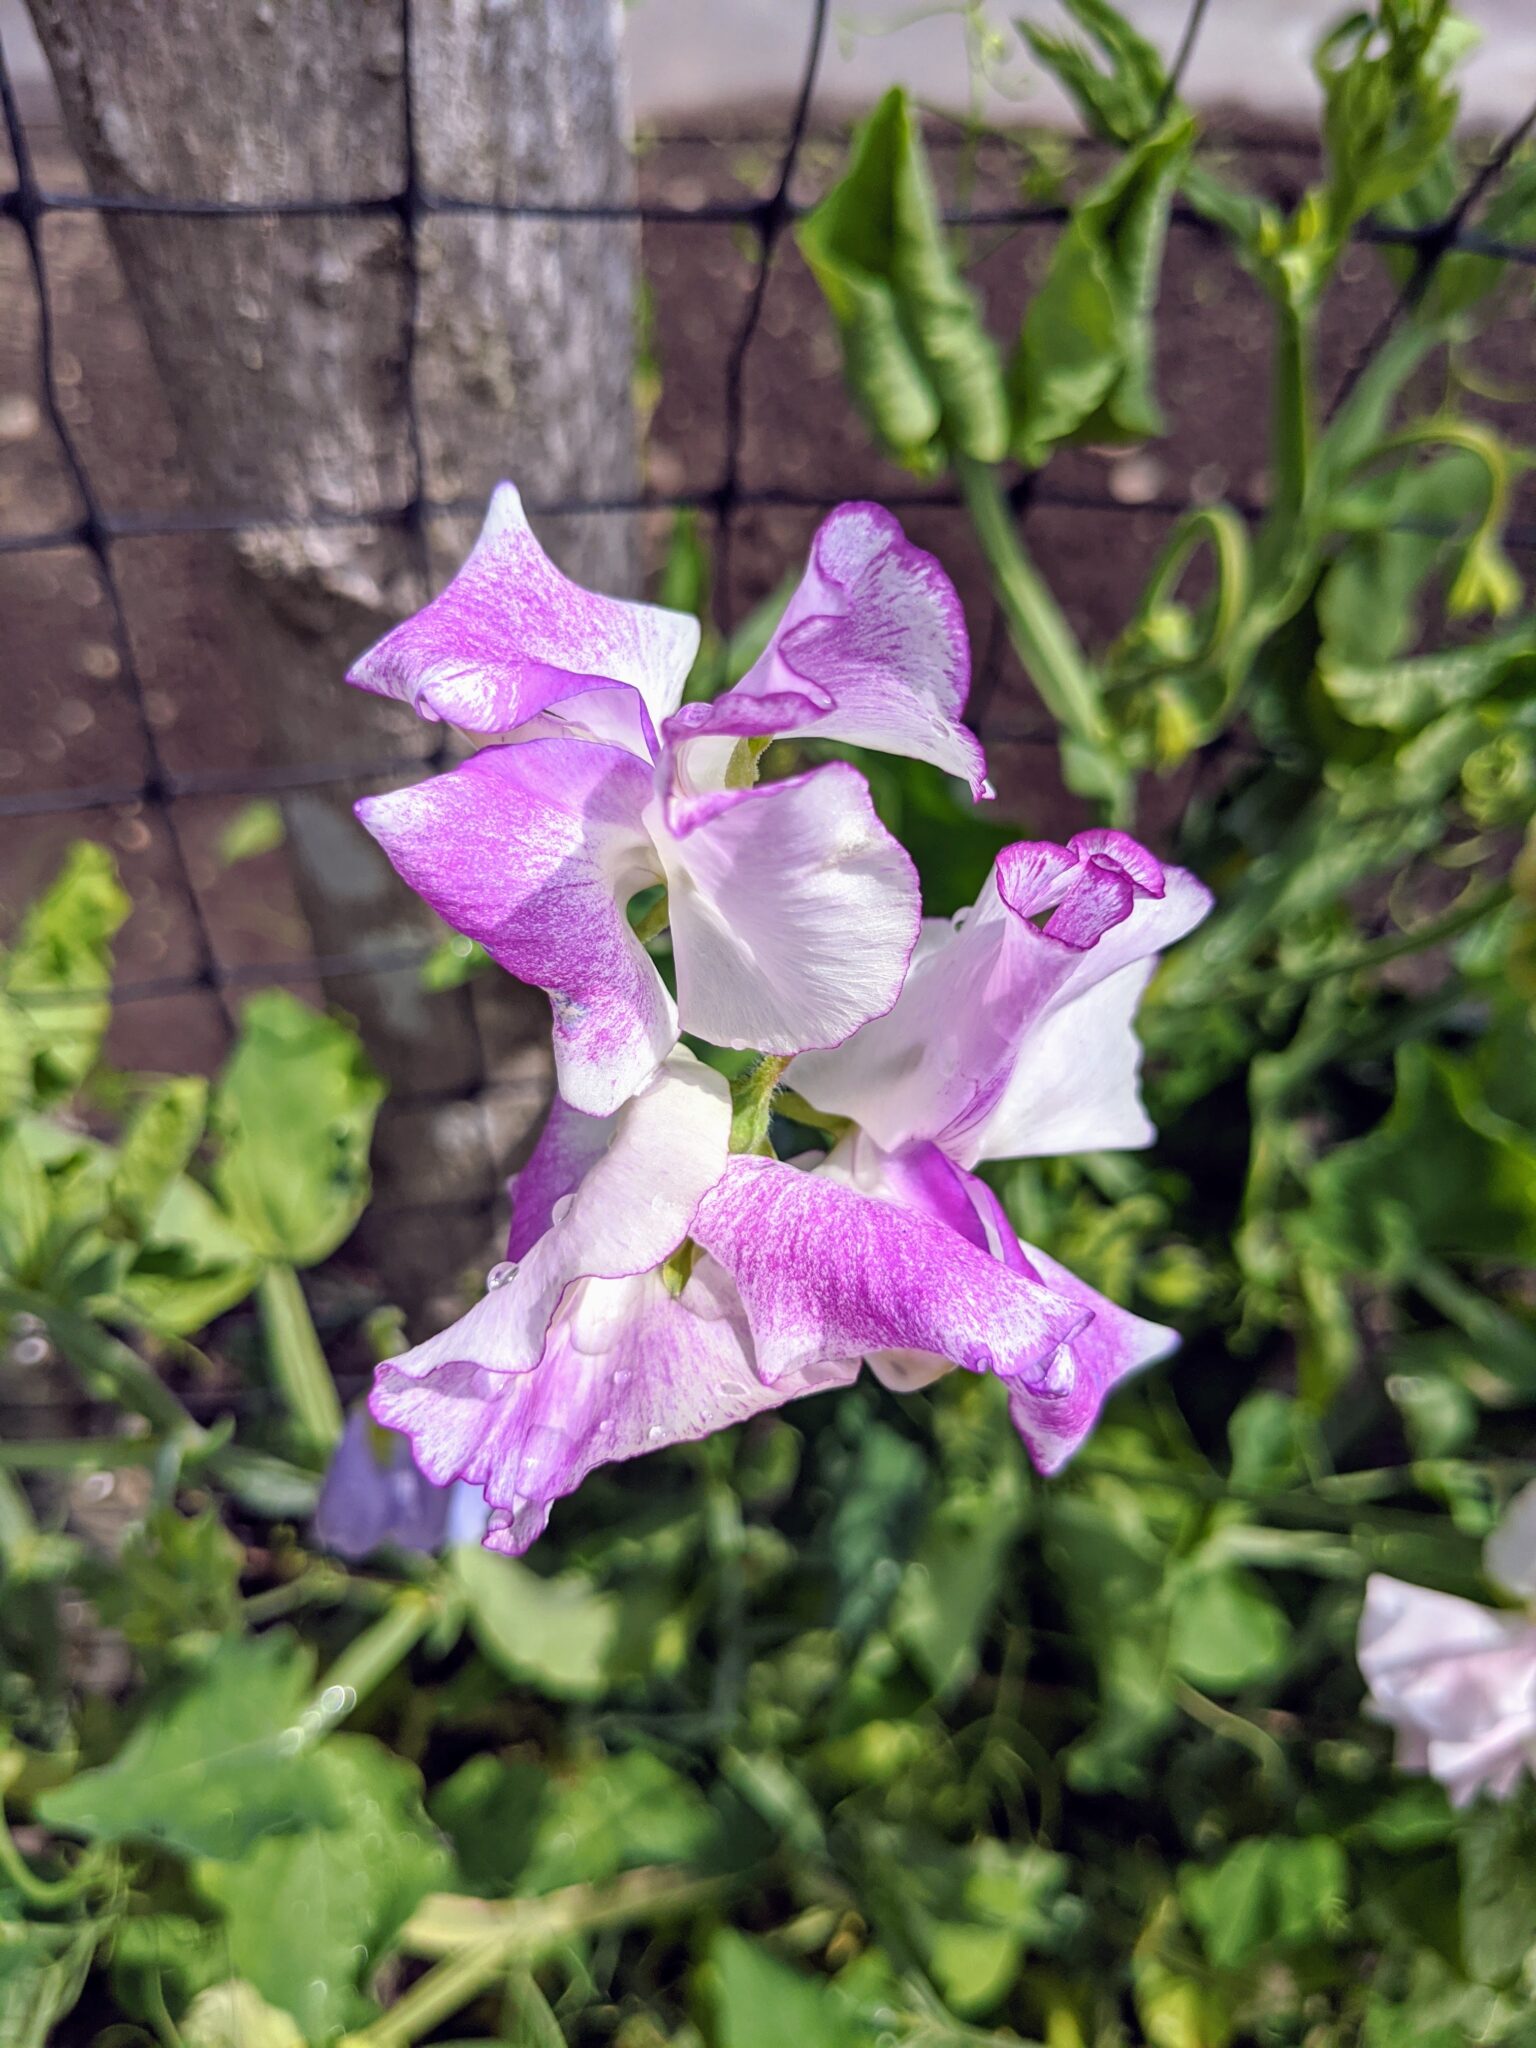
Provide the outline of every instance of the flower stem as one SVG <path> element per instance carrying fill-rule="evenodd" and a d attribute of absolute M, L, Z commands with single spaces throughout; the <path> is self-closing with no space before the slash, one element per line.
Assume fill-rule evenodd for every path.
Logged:
<path fill-rule="evenodd" d="M 438 1604 L 426 1594 L 412 1589 L 401 1594 L 381 1618 L 356 1637 L 328 1668 L 310 1703 L 311 1724 L 317 1737 L 347 1715 L 400 1664 L 438 1616 Z"/>
<path fill-rule="evenodd" d="M 793 1055 L 762 1055 L 746 1073 L 737 1077 L 731 1084 L 732 1112 L 729 1148 L 733 1154 L 755 1154 L 772 1156 L 767 1137 L 773 1097 L 779 1082 Z"/>
<path fill-rule="evenodd" d="M 1013 645 L 1045 707 L 1077 747 L 1067 755 L 1068 780 L 1080 793 L 1102 799 L 1117 823 L 1129 812 L 1131 782 L 1103 709 L 1098 681 L 1059 605 L 1027 553 L 994 466 L 957 454 L 954 458 L 955 473 L 989 570 Z"/>
<path fill-rule="evenodd" d="M 341 1435 L 342 1417 L 338 1397 L 297 1273 L 290 1265 L 275 1263 L 267 1267 L 258 1282 L 257 1295 L 268 1360 L 274 1378 L 310 1451 L 326 1455 Z"/>
<path fill-rule="evenodd" d="M 496 1902 L 444 1894 L 426 1899 L 402 1932 L 402 1945 L 409 1952 L 443 1957 L 371 2026 L 345 2038 L 340 2048 L 406 2048 L 457 2012 L 508 1970 L 570 1940 L 577 1933 L 688 1909 L 718 1900 L 729 1879 L 703 1878 L 653 1868 L 635 1870 L 601 1888 L 578 1884 L 536 1899 Z"/>

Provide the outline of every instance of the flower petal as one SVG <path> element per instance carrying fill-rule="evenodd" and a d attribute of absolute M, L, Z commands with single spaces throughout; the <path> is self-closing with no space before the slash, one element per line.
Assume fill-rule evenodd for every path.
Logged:
<path fill-rule="evenodd" d="M 1089 1434 L 1109 1391 L 1124 1377 L 1170 1355 L 1178 1346 L 1178 1333 L 1131 1314 L 1103 1296 L 1043 1252 L 1020 1243 L 993 1189 L 954 1164 L 938 1146 L 927 1142 L 887 1154 L 862 1132 L 839 1143 L 819 1171 L 846 1178 L 863 1192 L 913 1210 L 977 1246 L 1013 1274 L 1087 1313 L 1089 1321 L 1063 1341 L 1038 1378 L 1010 1381 L 1010 1415 L 1038 1470 L 1048 1474 L 1058 1469 Z M 930 1357 L 905 1350 L 870 1356 L 871 1370 L 895 1391 L 907 1391 L 935 1377 Z"/>
<path fill-rule="evenodd" d="M 1424 1767 L 1445 1786 L 1454 1804 L 1465 1805 L 1483 1788 L 1502 1798 L 1512 1790 L 1536 1747 L 1536 1627 L 1523 1616 L 1499 1612 L 1377 1573 L 1368 1579 L 1358 1638 L 1358 1656 L 1376 1714 L 1398 1731 L 1398 1761 L 1406 1768 Z"/>
<path fill-rule="evenodd" d="M 313 1538 L 321 1547 L 351 1561 L 360 1560 L 388 1542 L 404 1550 L 431 1554 L 443 1545 L 452 1503 L 450 1494 L 424 1476 L 413 1459 L 410 1444 L 403 1435 L 387 1435 L 371 1422 L 366 1408 L 358 1406 L 349 1414 L 324 1478 L 313 1520 Z"/>
<path fill-rule="evenodd" d="M 1023 1382 L 1009 1385 L 1010 1417 L 1038 1471 L 1048 1476 L 1061 1468 L 1091 1432 L 1107 1396 L 1121 1380 L 1171 1355 L 1179 1347 L 1179 1333 L 1132 1314 L 1102 1295 L 1042 1251 L 1025 1244 L 1023 1268 L 1063 1300 L 1085 1310 L 1091 1319 L 1063 1343 L 1039 1385 Z"/>
<path fill-rule="evenodd" d="M 495 490 L 475 548 L 445 591 L 367 650 L 347 676 L 353 685 L 409 703 L 422 715 L 482 734 L 508 734 L 547 710 L 601 739 L 619 738 L 632 750 L 653 756 L 660 724 L 677 706 L 699 644 L 699 623 L 686 615 L 588 592 L 567 579 L 546 556 L 530 529 L 516 488 L 505 482 Z"/>
<path fill-rule="evenodd" d="M 898 1003 L 839 1048 L 796 1059 L 789 1079 L 817 1108 L 854 1117 L 887 1151 L 929 1137 L 967 1167 L 982 1159 L 1146 1145 L 1153 1134 L 1139 1101 L 1140 1046 L 1131 1023 L 1159 951 L 1196 925 L 1210 907 L 1210 894 L 1183 870 L 1167 869 L 1122 833 L 1079 834 L 1067 848 L 1026 842 L 1004 849 L 973 910 L 948 927 L 927 927 Z"/>
<path fill-rule="evenodd" d="M 695 1440 L 800 1396 L 852 1380 L 858 1365 L 823 1366 L 766 1388 L 751 1368 L 745 1322 L 733 1287 L 707 1257 L 696 1265 L 681 1296 L 674 1299 L 658 1276 L 584 1282 L 556 1320 L 537 1371 L 513 1378 L 479 1364 L 473 1338 L 460 1340 L 458 1362 L 439 1366 L 423 1380 L 381 1367 L 373 1398 L 374 1412 L 410 1435 L 423 1468 L 443 1477 L 463 1477 L 484 1488 L 493 1507 L 488 1546 L 520 1555 L 543 1530 L 554 1500 L 572 1492 L 597 1465 L 631 1459 L 670 1444 Z"/>
<path fill-rule="evenodd" d="M 897 1000 L 920 921 L 918 882 L 910 858 L 879 822 L 862 775 L 836 762 L 805 775 L 753 788 L 686 797 L 675 790 L 652 805 L 650 820 L 668 883 L 681 1027 L 717 1045 L 780 1053 L 836 1044 Z"/>
<path fill-rule="evenodd" d="M 524 1168 L 507 1183 L 513 1209 L 507 1247 L 508 1260 L 521 1260 L 552 1225 L 555 1205 L 573 1192 L 613 1139 L 615 1116 L 594 1117 L 572 1109 L 558 1094 L 551 1104 L 546 1121 Z"/>
<path fill-rule="evenodd" d="M 652 1081 L 613 1118 L 608 1146 L 569 1193 L 554 1204 L 549 1228 L 534 1242 L 512 1272 L 499 1267 L 485 1296 L 449 1329 L 389 1363 L 401 1376 L 421 1377 L 440 1365 L 467 1359 L 489 1370 L 510 1374 L 528 1372 L 538 1364 L 554 1314 L 567 1290 L 581 1278 L 638 1276 L 660 1266 L 688 1234 L 699 1201 L 726 1165 L 730 1120 L 729 1084 L 679 1047 Z"/>
<path fill-rule="evenodd" d="M 961 722 L 969 687 L 970 657 L 963 611 L 953 585 L 935 558 L 907 540 L 896 518 L 876 504 L 843 504 L 825 520 L 813 540 L 806 572 L 765 652 L 738 685 L 711 703 L 686 707 L 669 726 L 668 740 L 704 734 L 736 737 L 784 734 L 837 740 L 922 760 L 968 781 L 975 798 L 991 796 L 981 745 Z"/>
<path fill-rule="evenodd" d="M 621 750 L 574 739 L 547 739 L 485 750 L 449 771 L 406 789 L 360 802 L 356 811 L 404 879 L 453 927 L 481 943 L 514 976 L 550 991 L 554 1013 L 554 1049 L 560 1091 L 573 1107 L 598 1117 L 612 1111 L 647 1079 L 677 1040 L 676 1012 L 656 970 L 628 924 L 624 907 L 631 896 L 661 877 L 640 816 L 653 783 L 648 766 Z"/>
<path fill-rule="evenodd" d="M 1484 1543 L 1483 1561 L 1486 1575 L 1514 1597 L 1527 1601 L 1536 1598 L 1536 1481 L 1522 1489 L 1508 1505 L 1497 1527 Z"/>
<path fill-rule="evenodd" d="M 1004 1266 L 939 1222 L 868 1196 L 830 1176 L 757 1157 L 736 1157 L 699 1206 L 691 1234 L 730 1273 L 740 1292 L 754 1340 L 757 1372 L 769 1382 L 821 1363 L 891 1350 L 920 1352 L 974 1370 L 1022 1381 L 1048 1367 L 1058 1348 L 1087 1322 L 1086 1312 Z"/>

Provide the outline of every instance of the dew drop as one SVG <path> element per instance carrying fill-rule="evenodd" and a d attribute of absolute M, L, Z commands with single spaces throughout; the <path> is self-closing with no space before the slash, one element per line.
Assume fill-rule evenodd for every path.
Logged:
<path fill-rule="evenodd" d="M 492 1268 L 487 1275 L 486 1283 L 487 1291 L 493 1291 L 506 1285 L 513 1279 L 518 1270 L 517 1262 L 508 1260 L 499 1263 Z"/>
<path fill-rule="evenodd" d="M 654 1424 L 647 1429 L 647 1440 L 654 1442 L 660 1440 L 664 1434 L 663 1426 Z"/>

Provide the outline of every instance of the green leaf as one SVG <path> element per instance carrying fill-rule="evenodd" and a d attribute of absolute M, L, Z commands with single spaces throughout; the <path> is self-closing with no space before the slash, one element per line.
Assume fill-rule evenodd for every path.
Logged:
<path fill-rule="evenodd" d="M 947 1492 L 932 1514 L 916 1554 L 907 1569 L 889 1617 L 890 1631 L 936 1694 L 945 1694 L 967 1682 L 976 1670 L 981 1645 L 1023 1517 L 1026 1495 L 1016 1463 L 1000 1463 L 987 1488 Z"/>
<path fill-rule="evenodd" d="M 1077 37 L 1055 33 L 1024 19 L 1015 24 L 1038 60 L 1049 69 L 1076 103 L 1085 122 L 1100 138 L 1130 146 L 1155 123 L 1168 83 L 1159 51 L 1104 0 L 1061 0 L 1065 9 L 1099 48 L 1109 67 L 1101 70 L 1091 50 Z"/>
<path fill-rule="evenodd" d="M 1507 1804 L 1481 1803 L 1465 1816 L 1458 1831 L 1458 1853 L 1462 1876 L 1461 1897 L 1462 1947 L 1467 1975 L 1480 1983 L 1505 1986 L 1523 1978 L 1530 1958 L 1536 1951 L 1536 1827 L 1524 1802 L 1514 1801 Z"/>
<path fill-rule="evenodd" d="M 1007 408 L 996 351 L 981 322 L 974 297 L 961 281 L 947 246 L 917 125 L 904 91 L 893 87 L 856 133 L 848 171 L 796 231 L 799 245 L 827 300 L 842 337 L 848 382 L 871 427 L 897 459 L 920 471 L 940 467 L 944 448 L 986 462 L 1001 459 L 1007 442 Z"/>
<path fill-rule="evenodd" d="M 260 1254 L 299 1266 L 311 1265 L 332 1253 L 354 1227 L 369 1194 L 368 1151 L 383 1086 L 365 1058 L 358 1036 L 344 1023 L 310 1010 L 282 991 L 271 990 L 251 999 L 245 1008 L 240 1039 L 215 1091 L 211 1121 L 220 1146 L 214 1169 L 214 1186 L 236 1225 Z"/>
<path fill-rule="evenodd" d="M 1198 1687 L 1219 1693 L 1231 1692 L 1275 1675 L 1284 1665 L 1290 1642 L 1290 1627 L 1285 1615 L 1255 1579 L 1238 1567 L 1198 1569 L 1175 1589 L 1170 1615 L 1169 1656 L 1173 1666 Z"/>
<path fill-rule="evenodd" d="M 8 2048 L 47 2048 L 61 2039 L 55 2025 L 72 2011 L 80 1997 L 99 1938 L 96 1926 L 40 1925 L 20 1927 L 13 1938 L 11 1928 L 0 1929 L 0 2041 Z"/>
<path fill-rule="evenodd" d="M 0 959 L 0 985 L 11 999 L 5 1035 L 12 1039 L 19 1025 L 30 1049 L 32 1098 L 44 1107 L 71 1097 L 95 1064 L 112 1009 L 106 991 L 112 976 L 112 940 L 128 914 L 130 901 L 118 883 L 115 863 L 107 850 L 89 841 L 73 845 L 56 880 L 27 912 L 9 954 Z"/>
<path fill-rule="evenodd" d="M 139 1107 L 123 1134 L 108 1184 L 112 1211 L 126 1233 L 141 1239 L 152 1235 L 156 1220 L 173 1183 L 183 1172 L 204 1130 L 208 1093 L 207 1084 L 201 1078 L 188 1076 L 162 1082 Z"/>
<path fill-rule="evenodd" d="M 623 1623 L 618 1601 L 575 1573 L 545 1579 L 524 1564 L 472 1544 L 455 1548 L 450 1565 L 469 1603 L 471 1629 L 482 1653 L 505 1676 L 557 1698 L 593 1699 L 606 1690 Z"/>
<path fill-rule="evenodd" d="M 427 1891 L 444 1882 L 449 1860 L 420 1812 L 420 1779 L 415 1769 L 369 1738 L 345 1734 L 329 1737 L 315 1758 L 337 1821 L 331 1826 L 267 1837 L 253 1843 L 237 1862 L 203 1863 L 196 1872 L 197 1887 L 221 1910 L 231 1965 L 265 2001 L 293 2015 L 308 2043 L 326 2042 L 367 2017 L 370 2008 L 358 1991 L 359 1980 L 384 1958 L 396 1933 Z"/>
<path fill-rule="evenodd" d="M 271 799 L 257 798 L 245 805 L 220 832 L 215 846 L 220 863 L 228 867 L 277 849 L 285 843 L 286 829 L 281 807 Z"/>
<path fill-rule="evenodd" d="M 1344 1853 L 1335 1840 L 1321 1836 L 1298 1839 L 1277 1837 L 1245 1840 L 1217 1863 L 1204 1868 L 1186 1864 L 1180 1873 L 1180 1897 L 1186 1914 L 1200 1933 L 1210 1961 L 1220 1968 L 1238 1968 L 1265 1948 L 1288 1948 L 1339 1936 L 1347 1924 L 1348 1866 Z"/>
<path fill-rule="evenodd" d="M 151 1700 L 110 1763 L 84 1772 L 38 1799 L 37 1814 L 50 1826 L 98 1841 L 135 1840 L 156 1843 L 186 1855 L 238 1859 L 265 1833 L 334 1819 L 331 1781 L 306 1747 L 300 1722 L 312 1675 L 311 1657 L 284 1631 L 262 1637 L 222 1639 L 202 1670 Z"/>
<path fill-rule="evenodd" d="M 1450 77 L 1477 37 L 1449 11 L 1444 0 L 1390 0 L 1376 14 L 1354 13 L 1323 37 L 1314 56 L 1314 69 L 1324 92 L 1323 133 L 1330 163 L 1326 194 L 1331 234 L 1338 243 L 1358 220 L 1408 190 L 1430 170 L 1453 129 L 1460 99 Z"/>
<path fill-rule="evenodd" d="M 1394 1104 L 1373 1132 L 1332 1152 L 1312 1173 L 1308 1231 L 1322 1250 L 1343 1268 L 1397 1276 L 1409 1271 L 1424 1252 L 1474 1261 L 1536 1260 L 1536 1147 L 1529 1136 L 1490 1107 L 1470 1066 L 1419 1043 L 1408 1043 L 1397 1054 Z"/>
<path fill-rule="evenodd" d="M 249 1296 L 261 1274 L 261 1265 L 245 1236 L 238 1232 L 205 1189 L 185 1175 L 173 1181 L 160 1202 L 151 1237 L 139 1247 L 117 1290 L 124 1305 L 153 1331 L 170 1335 L 191 1335 Z"/>
<path fill-rule="evenodd" d="M 481 1755 L 471 1759 L 433 1793 L 431 1815 L 452 1838 L 464 1880 L 482 1895 L 535 1895 L 576 1883 L 602 1883 L 633 1867 L 667 1864 L 716 1864 L 723 1844 L 720 1820 L 695 1785 L 648 1752 L 638 1749 L 580 1760 L 557 1775 L 528 1758 Z"/>
<path fill-rule="evenodd" d="M 838 1481 L 838 1502 L 832 1517 L 828 1540 L 835 1571 L 834 1628 L 851 1640 L 858 1640 L 879 1618 L 901 1582 L 900 1567 L 928 1472 L 921 1450 L 905 1436 L 879 1421 L 865 1421 Z"/>
<path fill-rule="evenodd" d="M 1152 312 L 1155 301 L 1171 197 L 1193 141 L 1193 122 L 1180 114 L 1136 145 L 1093 192 L 1079 202 L 1056 244 L 1049 271 L 1026 314 L 1008 381 L 1012 413 L 1011 451 L 1026 465 L 1037 468 L 1059 442 L 1130 442 L 1163 432 L 1163 420 L 1152 391 Z"/>
<path fill-rule="evenodd" d="M 847 2013 L 827 1980 L 810 1977 L 777 1960 L 763 1945 L 727 1928 L 716 1932 L 708 1951 L 709 1984 L 715 2021 L 713 2048 L 784 2048 L 787 2042 L 806 2048 L 862 2048 L 869 2036 Z"/>
<path fill-rule="evenodd" d="M 948 2006 L 963 2018 L 976 2018 L 991 2011 L 1016 1983 L 1025 1955 L 1051 1949 L 1060 1937 L 1054 1910 L 1071 1869 L 1066 1858 L 1036 1845 L 1014 1846 L 987 1839 L 960 1849 L 925 1838 L 909 1827 L 876 1837 L 870 1848 L 901 1873 L 902 1916 L 911 1927 L 924 1961 Z"/>

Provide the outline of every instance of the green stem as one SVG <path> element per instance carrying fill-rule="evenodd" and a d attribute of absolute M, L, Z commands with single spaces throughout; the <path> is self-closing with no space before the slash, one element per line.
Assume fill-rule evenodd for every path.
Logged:
<path fill-rule="evenodd" d="M 636 939 L 643 945 L 666 929 L 669 921 L 669 904 L 667 891 L 664 887 L 658 897 L 635 923 L 633 929 Z"/>
<path fill-rule="evenodd" d="M 793 1055 L 762 1055 L 747 1072 L 737 1077 L 731 1084 L 732 1112 L 729 1147 L 733 1154 L 769 1154 L 768 1129 L 773 1097 L 781 1077 Z"/>
<path fill-rule="evenodd" d="M 37 1534 L 36 1522 L 25 1493 L 4 1468 L 5 1462 L 3 1454 L 9 1447 L 0 1444 L 0 1552 L 6 1552 Z"/>
<path fill-rule="evenodd" d="M 15 1471 L 59 1471 L 87 1465 L 93 1469 L 153 1465 L 159 1457 L 159 1446 L 149 1437 L 127 1439 L 33 1439 L 0 1443 L 0 1474 Z M 4 1513 L 0 1508 L 0 1530 L 3 1530 Z"/>
<path fill-rule="evenodd" d="M 275 1263 L 264 1269 L 256 1291 L 270 1370 L 307 1445 L 316 1453 L 327 1454 L 342 1433 L 342 1414 L 333 1381 L 297 1274 L 291 1266 Z"/>
<path fill-rule="evenodd" d="M 402 1593 L 383 1616 L 352 1641 L 327 1670 L 310 1703 L 310 1722 L 317 1737 L 351 1712 L 353 1708 L 395 1670 L 438 1617 L 438 1605 L 428 1596 L 414 1590 Z"/>
<path fill-rule="evenodd" d="M 23 1858 L 12 1837 L 0 1807 L 0 1875 L 29 1903 L 43 1909 L 51 1909 L 72 1902 L 97 1881 L 108 1860 L 107 1851 L 90 1849 L 72 1872 L 56 1881 L 38 1878 Z"/>
<path fill-rule="evenodd" d="M 1103 798 L 1117 814 L 1128 804 L 1129 780 L 1102 705 L 1098 681 L 1058 603 L 1026 552 L 995 466 L 956 453 L 954 469 L 1014 647 L 1047 711 L 1086 754 L 1089 773 L 1076 779 L 1090 785 L 1079 792 Z"/>
<path fill-rule="evenodd" d="M 1462 933 L 1511 900 L 1513 886 L 1505 880 L 1408 931 L 1375 941 L 1294 972 L 1277 969 L 1250 976 L 1234 986 L 1231 992 L 1237 1000 L 1286 987 L 1302 988 L 1335 976 L 1373 969 L 1416 953 Z"/>
<path fill-rule="evenodd" d="M 340 2048 L 404 2048 L 452 2016 L 517 1963 L 526 1962 L 569 1941 L 576 1934 L 700 1906 L 718 1900 L 729 1882 L 648 1868 L 632 1871 L 606 1887 L 573 1886 L 537 1899 L 501 1903 L 446 1895 L 426 1900 L 400 1937 L 407 1952 L 444 1957 L 374 2023 L 343 2041 Z"/>
<path fill-rule="evenodd" d="M 117 1401 L 145 1418 L 161 1436 L 185 1450 L 204 1444 L 207 1435 L 159 1377 L 124 1343 L 90 1317 L 25 1288 L 0 1286 L 0 1316 L 29 1313 L 43 1324 L 53 1342 L 96 1397 Z"/>

